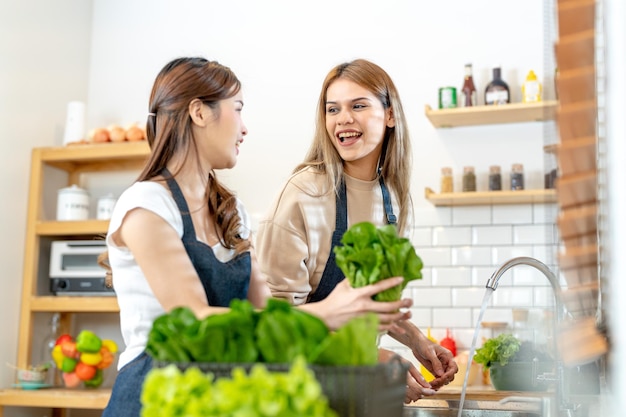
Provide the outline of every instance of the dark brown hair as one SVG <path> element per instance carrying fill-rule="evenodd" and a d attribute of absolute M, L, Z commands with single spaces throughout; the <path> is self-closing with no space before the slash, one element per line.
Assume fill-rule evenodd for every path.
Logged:
<path fill-rule="evenodd" d="M 232 97 L 240 91 L 242 84 L 230 68 L 201 57 L 183 57 L 172 60 L 164 66 L 155 79 L 149 102 L 149 114 L 146 127 L 147 137 L 151 150 L 150 156 L 137 181 L 149 180 L 160 175 L 172 157 L 179 152 L 184 153 L 185 158 L 190 157 L 192 147 L 198 159 L 197 146 L 191 130 L 191 119 L 188 112 L 188 108 L 191 101 L 198 99 L 212 108 L 215 113 L 219 111 L 219 101 Z M 218 181 L 215 173 L 210 171 L 205 194 L 208 202 L 209 212 L 213 217 L 219 240 L 223 247 L 234 249 L 237 254 L 247 251 L 251 246 L 250 241 L 240 236 L 241 220 L 237 210 L 235 195 Z M 98 257 L 98 264 L 106 270 L 105 285 L 112 288 L 111 270 L 107 251 Z M 172 172 L 173 177 L 178 173 Z"/>
<path fill-rule="evenodd" d="M 197 145 L 193 136 L 188 108 L 191 101 L 198 99 L 209 106 L 215 111 L 219 110 L 219 101 L 232 97 L 240 91 L 241 83 L 234 73 L 228 67 L 201 57 L 183 57 L 172 60 L 164 66 L 155 79 L 149 102 L 149 114 L 146 128 L 147 138 L 151 148 L 151 153 L 146 165 L 138 177 L 138 181 L 149 180 L 159 175 L 175 153 L 181 153 L 190 158 L 192 147 L 198 159 Z M 220 184 L 214 172 L 210 171 L 206 191 L 209 214 L 213 216 L 214 222 L 221 245 L 240 253 L 249 249 L 251 243 L 240 236 L 241 220 L 236 207 L 235 194 Z M 178 173 L 172 172 L 173 177 Z"/>

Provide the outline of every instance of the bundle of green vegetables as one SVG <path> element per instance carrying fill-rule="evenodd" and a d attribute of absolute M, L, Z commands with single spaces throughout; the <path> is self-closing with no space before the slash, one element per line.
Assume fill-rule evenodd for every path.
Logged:
<path fill-rule="evenodd" d="M 261 364 L 254 365 L 249 374 L 240 368 L 233 368 L 232 378 L 219 378 L 215 381 L 212 374 L 206 374 L 193 366 L 182 372 L 174 365 L 152 369 L 148 374 L 144 383 L 141 397 L 142 407 L 141 417 L 182 416 L 222 417 L 226 416 L 257 417 L 299 416 L 318 417 L 336 417 L 337 413 L 331 409 L 319 383 L 303 359 L 299 358 L 293 364 L 288 372 L 270 372 Z"/>
<path fill-rule="evenodd" d="M 293 307 L 285 300 L 269 299 L 265 309 L 258 311 L 246 300 L 234 300 L 228 313 L 211 315 L 199 320 L 187 307 L 179 307 L 157 318 L 149 334 L 146 350 L 157 361 L 172 362 L 249 363 L 292 363 L 297 357 L 303 357 L 307 363 L 319 365 L 375 365 L 378 360 L 377 340 L 378 318 L 372 313 L 354 319 L 334 332 L 330 332 L 324 322 L 315 316 Z"/>
<path fill-rule="evenodd" d="M 352 287 L 356 288 L 372 284 L 387 278 L 399 276 L 405 277 L 402 284 L 376 294 L 373 298 L 378 301 L 396 301 L 400 299 L 403 290 L 410 281 L 423 278 L 421 272 L 423 265 L 421 258 L 417 255 L 413 246 L 409 239 L 398 236 L 396 226 L 392 225 L 386 225 L 378 228 L 370 222 L 362 222 L 352 225 L 342 236 L 342 246 L 335 246 L 334 251 L 337 265 L 349 281 Z"/>

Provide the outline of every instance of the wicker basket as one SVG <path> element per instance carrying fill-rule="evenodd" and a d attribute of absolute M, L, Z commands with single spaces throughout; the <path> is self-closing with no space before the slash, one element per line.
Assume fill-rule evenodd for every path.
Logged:
<path fill-rule="evenodd" d="M 322 388 L 323 393 L 328 399 L 330 407 L 337 412 L 340 417 L 402 417 L 408 367 L 398 357 L 387 363 L 370 366 L 330 366 L 308 365 L 313 371 Z M 216 378 L 230 377 L 233 369 L 239 367 L 249 371 L 256 364 L 198 363 L 175 363 L 182 371 L 190 367 L 196 367 L 205 372 L 211 372 Z M 271 372 L 287 372 L 291 366 L 286 364 L 262 364 Z M 173 363 L 154 360 L 153 367 L 164 367 Z"/>

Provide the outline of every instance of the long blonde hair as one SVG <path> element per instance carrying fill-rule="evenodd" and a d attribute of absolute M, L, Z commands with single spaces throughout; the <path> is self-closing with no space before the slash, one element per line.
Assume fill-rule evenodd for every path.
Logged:
<path fill-rule="evenodd" d="M 337 193 L 344 172 L 343 161 L 326 130 L 326 109 L 327 91 L 330 85 L 338 79 L 346 79 L 356 83 L 374 94 L 380 101 L 385 109 L 391 109 L 395 122 L 395 127 L 387 127 L 383 141 L 383 150 L 384 160 L 380 161 L 381 173 L 385 183 L 395 195 L 399 204 L 398 225 L 398 234 L 404 234 L 409 224 L 408 216 L 412 213 L 412 204 L 410 192 L 410 181 L 412 166 L 412 155 L 410 138 L 404 113 L 398 91 L 390 77 L 381 67 L 365 59 L 358 59 L 353 61 L 340 64 L 333 68 L 327 75 L 323 83 L 318 101 L 315 134 L 311 145 L 303 161 L 294 169 L 294 173 L 308 167 L 313 167 L 321 173 L 327 173 L 330 182 L 329 186 Z"/>

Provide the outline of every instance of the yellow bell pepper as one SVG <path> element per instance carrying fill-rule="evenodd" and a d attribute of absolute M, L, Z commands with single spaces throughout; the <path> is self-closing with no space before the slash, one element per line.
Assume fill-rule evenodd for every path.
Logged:
<path fill-rule="evenodd" d="M 98 365 L 101 361 L 102 360 L 102 356 L 100 352 L 94 353 L 85 352 L 80 354 L 80 362 L 85 363 L 83 364 L 94 366 Z"/>

